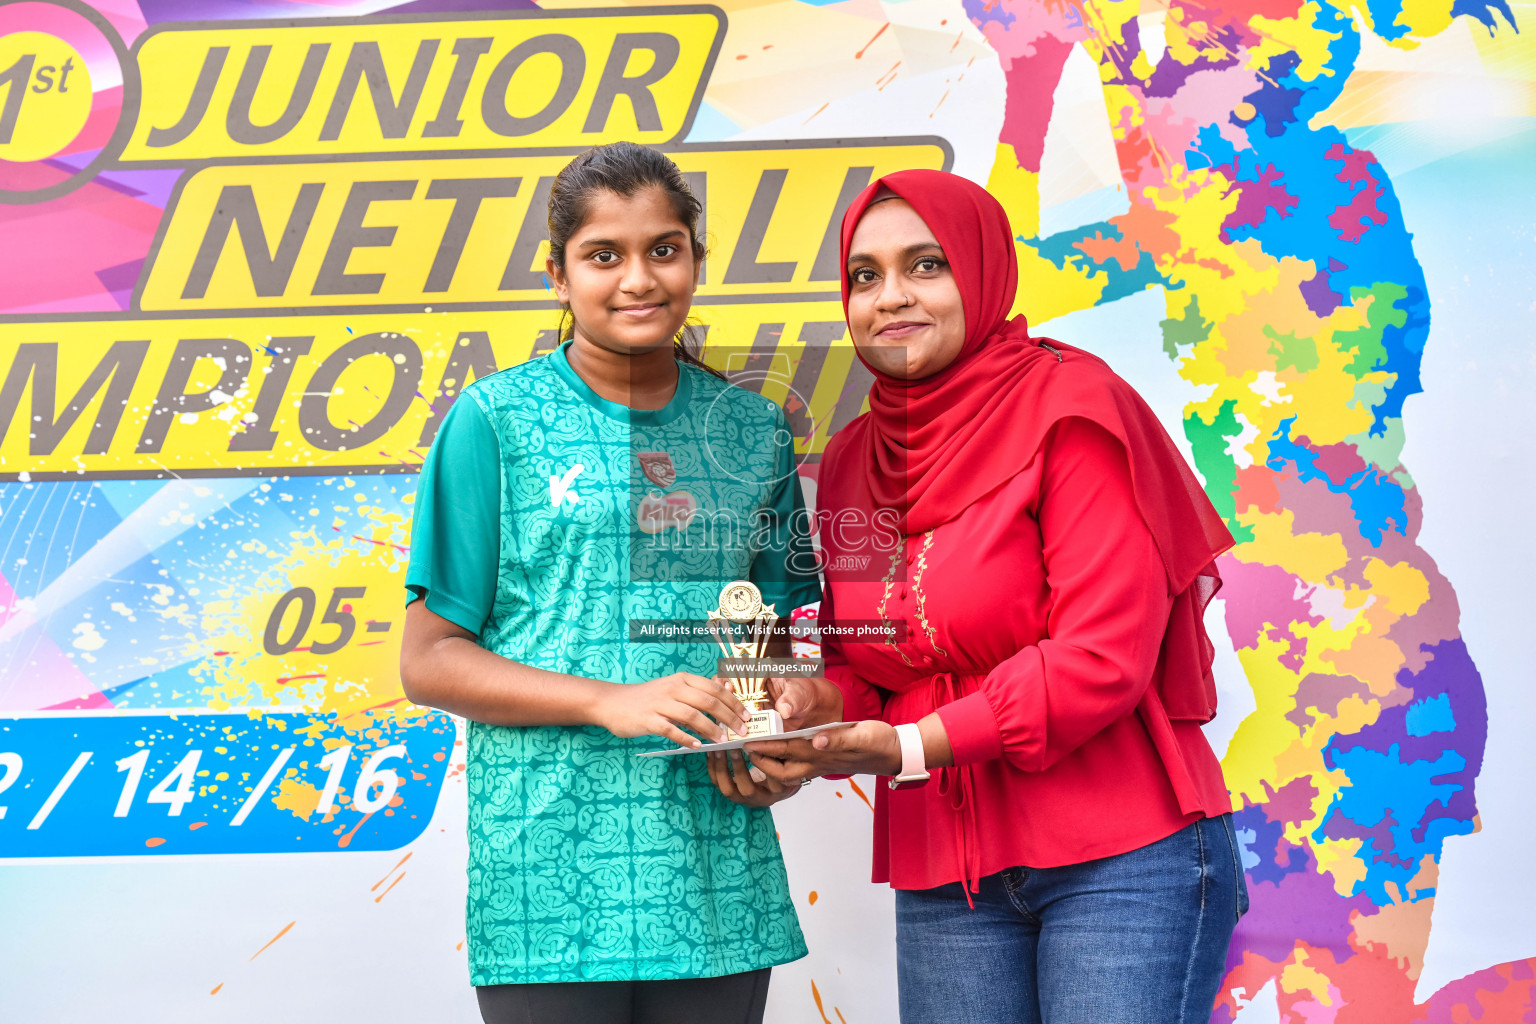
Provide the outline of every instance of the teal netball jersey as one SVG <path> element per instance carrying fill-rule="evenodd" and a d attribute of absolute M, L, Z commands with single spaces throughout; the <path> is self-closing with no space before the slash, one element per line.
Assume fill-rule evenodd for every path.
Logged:
<path fill-rule="evenodd" d="M 420 474 L 406 587 L 432 611 L 470 631 L 492 653 L 547 670 L 629 684 L 681 671 L 715 675 L 714 645 L 631 638 L 646 622 L 705 619 L 727 581 L 750 578 L 782 615 L 821 596 L 808 539 L 791 525 L 803 508 L 789 428 L 780 409 L 768 400 L 682 362 L 674 398 L 660 411 L 632 410 L 596 395 L 569 366 L 565 345 L 552 354 L 483 378 L 466 387 L 446 417 Z M 723 798 L 709 780 L 703 755 L 640 759 L 637 754 L 674 745 L 656 736 L 623 740 L 597 727 L 501 727 L 468 722 L 468 870 L 467 933 L 472 984 L 698 978 L 755 970 L 805 955 L 770 811 L 739 806 Z"/>

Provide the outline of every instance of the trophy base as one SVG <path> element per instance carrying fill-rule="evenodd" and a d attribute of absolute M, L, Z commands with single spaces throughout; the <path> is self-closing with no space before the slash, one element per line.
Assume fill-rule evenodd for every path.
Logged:
<path fill-rule="evenodd" d="M 731 739 L 759 739 L 770 738 L 785 731 L 781 714 L 772 708 L 754 712 L 740 733 L 727 727 L 727 733 Z"/>

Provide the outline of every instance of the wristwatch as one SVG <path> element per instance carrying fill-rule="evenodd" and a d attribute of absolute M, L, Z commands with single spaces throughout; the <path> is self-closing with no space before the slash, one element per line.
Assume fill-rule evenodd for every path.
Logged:
<path fill-rule="evenodd" d="M 894 790 L 920 786 L 926 784 L 930 777 L 926 767 L 922 740 L 919 728 L 914 722 L 895 726 L 901 749 L 901 766 L 900 773 L 889 781 L 890 788 Z"/>

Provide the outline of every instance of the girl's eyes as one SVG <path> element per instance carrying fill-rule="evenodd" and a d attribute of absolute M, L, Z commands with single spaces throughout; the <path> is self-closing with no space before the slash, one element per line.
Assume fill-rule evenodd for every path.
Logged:
<path fill-rule="evenodd" d="M 935 257 L 924 257 L 916 262 L 914 269 L 919 272 L 930 273 L 940 270 L 944 265 L 942 261 Z"/>
<path fill-rule="evenodd" d="M 850 275 L 850 279 L 852 283 L 861 285 L 870 283 L 875 279 L 875 275 L 874 271 L 868 268 L 859 268 Z"/>
<path fill-rule="evenodd" d="M 604 265 L 610 265 L 619 261 L 621 256 L 611 250 L 601 250 L 592 254 L 590 258 L 596 263 Z M 681 250 L 678 246 L 668 243 L 664 243 L 652 249 L 650 254 L 652 258 L 663 259 L 669 258 Z"/>

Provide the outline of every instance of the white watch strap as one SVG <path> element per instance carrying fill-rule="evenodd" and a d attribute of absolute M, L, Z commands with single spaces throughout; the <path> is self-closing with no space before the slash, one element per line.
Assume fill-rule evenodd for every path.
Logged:
<path fill-rule="evenodd" d="M 922 779 L 928 777 L 921 734 L 918 725 L 913 722 L 895 726 L 900 744 L 902 761 L 899 779 Z"/>

